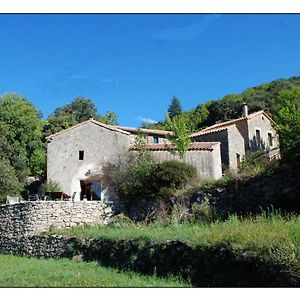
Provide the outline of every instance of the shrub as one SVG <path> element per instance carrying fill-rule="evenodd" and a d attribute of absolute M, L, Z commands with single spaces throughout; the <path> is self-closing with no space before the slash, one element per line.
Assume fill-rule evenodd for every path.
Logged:
<path fill-rule="evenodd" d="M 148 185 L 151 184 L 151 177 L 153 173 L 157 163 L 149 155 L 144 156 L 130 157 L 122 161 L 115 165 L 110 164 L 103 168 L 104 175 L 103 177 L 110 182 L 110 184 L 114 185 L 116 189 L 121 200 L 124 200 L 128 202 L 139 199 L 144 198 L 151 198 L 152 187 Z"/>
<path fill-rule="evenodd" d="M 163 198 L 171 196 L 177 190 L 184 187 L 188 182 L 196 177 L 196 169 L 192 166 L 182 162 L 173 160 L 169 161 L 164 161 L 156 165 L 155 172 L 152 174 L 151 183 L 153 186 L 153 190 L 158 194 L 156 195 Z"/>
<path fill-rule="evenodd" d="M 192 220 L 195 222 L 207 222 L 207 223 L 215 221 L 216 217 L 216 215 L 211 205 L 210 204 L 208 199 L 206 199 L 201 203 L 194 203 L 191 208 Z"/>
<path fill-rule="evenodd" d="M 7 160 L 0 160 L 0 203 L 5 203 L 7 195 L 8 196 L 20 196 L 20 193 L 23 188 L 23 186 L 19 181 L 17 177 L 16 173 L 14 169 L 9 163 Z"/>
<path fill-rule="evenodd" d="M 269 170 L 271 166 L 269 159 L 266 157 L 264 151 L 258 150 L 259 151 L 251 152 L 247 153 L 244 158 L 241 165 L 239 172 L 242 175 L 249 176 L 253 176 L 261 174 Z"/>
<path fill-rule="evenodd" d="M 61 186 L 57 183 L 53 181 L 49 181 L 43 184 L 43 189 L 44 187 L 45 192 L 58 192 L 62 191 L 62 190 Z"/>
<path fill-rule="evenodd" d="M 130 202 L 140 199 L 164 199 L 169 197 L 174 194 L 177 190 L 181 188 L 196 176 L 196 169 L 193 167 L 184 163 L 176 161 L 170 161 L 158 162 L 149 156 L 139 156 L 127 161 L 122 162 L 117 165 L 110 165 L 104 168 L 105 177 L 109 177 L 111 181 L 116 188 L 118 192 L 120 199 Z"/>

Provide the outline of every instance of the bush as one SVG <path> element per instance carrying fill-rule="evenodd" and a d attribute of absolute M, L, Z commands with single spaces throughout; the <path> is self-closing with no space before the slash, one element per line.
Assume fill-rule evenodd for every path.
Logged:
<path fill-rule="evenodd" d="M 153 186 L 153 191 L 157 192 L 157 196 L 162 197 L 162 198 L 171 196 L 177 190 L 184 187 L 187 183 L 196 177 L 196 169 L 192 166 L 182 162 L 173 160 L 171 161 L 164 161 L 156 165 L 155 171 L 152 175 L 151 182 Z"/>
<path fill-rule="evenodd" d="M 264 151 L 258 150 L 259 151 L 251 152 L 247 153 L 243 159 L 240 170 L 239 169 L 239 174 L 243 176 L 254 176 L 259 175 L 266 172 L 271 169 L 272 169 L 272 165 L 270 161 L 266 156 Z"/>
<path fill-rule="evenodd" d="M 44 183 L 42 186 L 45 192 L 58 192 L 62 191 L 62 189 L 60 185 L 56 182 L 52 181 L 47 181 L 49 182 Z"/>
<path fill-rule="evenodd" d="M 177 190 L 181 188 L 196 176 L 196 169 L 193 167 L 184 163 L 176 161 L 170 161 L 158 162 L 148 156 L 137 157 L 117 165 L 110 165 L 104 169 L 105 176 L 110 178 L 118 192 L 120 199 L 130 202 L 140 199 L 164 199 L 173 195 Z"/>
<path fill-rule="evenodd" d="M 206 223 L 212 222 L 216 220 L 216 215 L 212 206 L 210 205 L 209 200 L 205 199 L 202 203 L 194 203 L 191 208 L 192 218 L 193 221 L 196 222 L 208 222 Z"/>
<path fill-rule="evenodd" d="M 5 203 L 6 201 L 6 197 L 9 196 L 20 196 L 20 193 L 23 188 L 23 186 L 19 181 L 17 177 L 16 173 L 14 169 L 9 163 L 7 160 L 0 160 L 0 203 Z"/>
<path fill-rule="evenodd" d="M 118 193 L 120 199 L 125 201 L 130 202 L 137 199 L 146 198 L 151 198 L 151 192 L 152 188 L 148 185 L 151 183 L 151 177 L 153 173 L 157 163 L 150 156 L 144 156 L 130 157 L 122 161 L 116 165 L 109 164 L 103 169 L 104 175 L 105 180 L 114 185 Z"/>

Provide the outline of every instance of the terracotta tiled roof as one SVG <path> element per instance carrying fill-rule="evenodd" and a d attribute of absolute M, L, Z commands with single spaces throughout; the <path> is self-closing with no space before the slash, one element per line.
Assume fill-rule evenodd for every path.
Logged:
<path fill-rule="evenodd" d="M 259 115 L 263 114 L 266 117 L 274 124 L 276 123 L 262 110 L 261 111 L 255 112 L 251 114 L 250 114 L 246 117 L 242 117 L 217 124 L 215 124 L 204 129 L 198 132 L 192 134 L 191 137 L 194 137 L 222 131 L 227 130 L 227 128 L 237 123 L 238 122 L 245 120 L 248 120 L 258 116 Z"/>
<path fill-rule="evenodd" d="M 212 151 L 214 145 L 221 144 L 218 142 L 193 142 L 189 147 L 188 151 Z M 174 150 L 175 148 L 175 146 L 171 144 L 147 144 L 146 147 L 146 149 L 153 151 L 165 151 Z M 136 150 L 136 148 L 134 145 L 130 147 L 130 150 Z"/>
<path fill-rule="evenodd" d="M 95 124 L 97 125 L 113 131 L 119 132 L 124 134 L 129 135 L 130 133 L 126 131 L 120 129 L 115 126 L 102 123 L 97 121 L 93 119 L 89 119 L 89 120 L 83 122 L 75 125 L 64 130 L 58 132 L 54 134 L 47 136 L 46 139 L 49 139 L 54 137 L 62 133 L 66 132 L 70 130 L 81 126 L 82 125 L 86 124 L 90 122 Z"/>
<path fill-rule="evenodd" d="M 173 134 L 173 132 L 171 131 L 164 130 L 152 129 L 136 128 L 120 126 L 115 126 L 115 127 L 128 132 L 133 133 L 137 133 L 139 131 L 145 133 L 161 135 L 166 135 Z"/>

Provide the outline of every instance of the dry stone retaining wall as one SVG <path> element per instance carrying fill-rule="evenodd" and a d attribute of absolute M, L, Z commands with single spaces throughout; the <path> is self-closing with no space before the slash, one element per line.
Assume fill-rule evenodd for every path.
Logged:
<path fill-rule="evenodd" d="M 82 202 L 62 201 L 40 201 L 38 202 L 26 202 L 14 204 L 9 204 L 0 206 L 0 247 L 3 242 L 8 240 L 17 242 L 19 240 L 24 237 L 36 235 L 44 231 L 49 230 L 51 226 L 59 228 L 67 228 L 78 225 L 91 224 L 106 224 L 117 209 L 113 203 L 111 203 L 100 201 Z"/>

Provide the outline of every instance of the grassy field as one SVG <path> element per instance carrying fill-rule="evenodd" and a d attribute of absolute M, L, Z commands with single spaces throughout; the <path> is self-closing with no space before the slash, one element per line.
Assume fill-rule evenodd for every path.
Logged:
<path fill-rule="evenodd" d="M 40 259 L 20 257 L 9 255 L 0 255 L 0 287 L 190 287 L 190 284 L 176 278 L 167 278 L 162 279 L 155 276 L 144 276 L 131 272 L 121 272 L 114 269 L 102 267 L 93 262 L 88 263 L 71 261 L 67 259 Z"/>
<path fill-rule="evenodd" d="M 260 252 L 262 257 L 275 258 L 283 262 L 290 262 L 300 263 L 300 216 L 283 217 L 278 214 L 274 214 L 269 217 L 263 216 L 241 219 L 235 216 L 231 216 L 228 220 L 215 222 L 206 224 L 185 223 L 181 224 L 173 223 L 164 226 L 160 224 L 153 224 L 147 225 L 131 223 L 123 224 L 116 223 L 112 226 L 76 227 L 66 230 L 54 230 L 55 233 L 70 236 L 90 238 L 106 238 L 115 240 L 134 239 L 140 238 L 146 240 L 158 242 L 169 240 L 180 240 L 192 246 L 197 246 L 199 245 L 208 246 L 220 243 L 226 243 L 231 245 L 233 249 L 241 249 L 252 250 Z"/>

